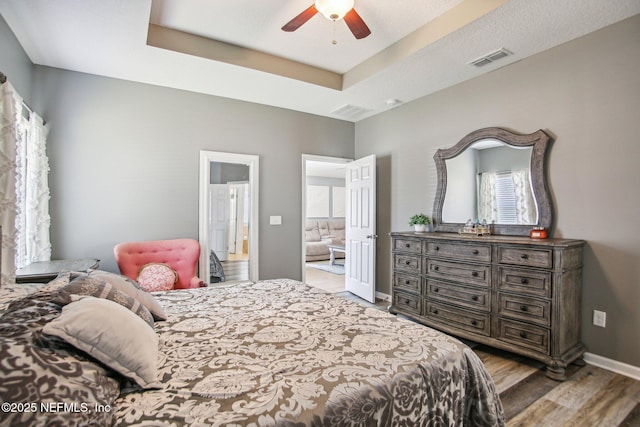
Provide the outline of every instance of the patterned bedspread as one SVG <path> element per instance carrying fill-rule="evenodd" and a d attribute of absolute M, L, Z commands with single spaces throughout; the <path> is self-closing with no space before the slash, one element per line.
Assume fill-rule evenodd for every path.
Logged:
<path fill-rule="evenodd" d="M 491 426 L 504 424 L 502 407 L 491 379 L 476 355 L 462 343 L 437 331 L 330 294 L 293 280 L 281 279 L 252 283 L 158 293 L 154 295 L 167 311 L 168 320 L 154 324 L 159 336 L 159 375 L 163 388 L 124 394 L 116 400 L 117 425 L 192 426 L 366 426 Z"/>

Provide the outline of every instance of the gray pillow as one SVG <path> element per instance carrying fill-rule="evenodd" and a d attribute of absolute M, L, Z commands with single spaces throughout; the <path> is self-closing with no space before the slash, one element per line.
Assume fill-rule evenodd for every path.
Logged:
<path fill-rule="evenodd" d="M 42 335 L 42 327 L 60 315 L 61 309 L 59 305 L 50 302 L 55 293 L 45 291 L 30 295 L 13 304 L 11 311 L 4 314 L 0 320 L 0 402 L 37 403 L 37 411 L 31 412 L 24 411 L 0 414 L 0 425 L 58 426 L 75 427 L 94 425 L 105 426 L 114 424 L 115 411 L 94 411 L 94 405 L 114 407 L 114 403 L 120 393 L 119 381 L 113 371 L 81 351 L 59 339 Z M 40 411 L 39 402 L 66 402 L 77 405 L 90 404 L 86 412 L 57 411 L 53 412 Z M 142 321 L 134 315 L 138 321 Z"/>
<path fill-rule="evenodd" d="M 147 308 L 136 299 L 117 289 L 112 285 L 98 278 L 85 275 L 73 279 L 70 283 L 59 290 L 53 301 L 62 305 L 68 304 L 72 302 L 72 295 L 81 295 L 90 296 L 107 299 L 115 302 L 130 310 L 144 320 L 152 329 L 154 325 L 154 321 L 152 315 Z"/>
<path fill-rule="evenodd" d="M 166 320 L 167 316 L 163 309 L 153 296 L 141 288 L 139 286 L 134 280 L 124 276 L 100 270 L 91 270 L 88 276 L 99 278 L 112 285 L 117 289 L 136 299 L 148 309 L 156 320 Z"/>
<path fill-rule="evenodd" d="M 76 348 L 85 352 L 124 376 L 132 379 L 143 388 L 159 388 L 157 365 L 158 338 L 154 331 L 148 328 L 143 320 L 124 307 L 109 300 L 86 296 L 73 296 L 74 301 L 64 307 L 59 317 L 46 324 L 43 329 L 43 333 L 60 338 Z"/>

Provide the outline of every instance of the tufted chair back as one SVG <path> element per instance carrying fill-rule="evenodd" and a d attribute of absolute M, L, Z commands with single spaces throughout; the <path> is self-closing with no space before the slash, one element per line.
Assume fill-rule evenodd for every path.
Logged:
<path fill-rule="evenodd" d="M 118 244 L 114 248 L 115 259 L 122 274 L 135 280 L 141 267 L 149 263 L 164 263 L 169 265 L 178 273 L 178 280 L 174 289 L 192 288 L 205 286 L 204 282 L 197 277 L 196 269 L 200 254 L 200 246 L 198 241 L 193 239 L 171 239 L 169 240 L 162 240 L 139 242 L 127 242 Z"/>

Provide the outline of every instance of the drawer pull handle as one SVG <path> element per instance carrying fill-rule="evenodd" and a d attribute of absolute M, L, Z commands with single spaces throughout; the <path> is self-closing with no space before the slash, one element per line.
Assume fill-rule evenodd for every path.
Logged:
<path fill-rule="evenodd" d="M 439 246 L 436 246 L 435 249 L 437 251 L 439 251 L 440 247 L 439 249 Z"/>
<path fill-rule="evenodd" d="M 438 266 L 434 266 L 433 269 L 434 271 L 438 271 L 439 269 L 439 267 Z"/>
<path fill-rule="evenodd" d="M 475 248 L 472 252 L 473 255 L 478 255 L 479 253 L 480 252 L 476 249 Z"/>
<path fill-rule="evenodd" d="M 478 272 L 474 271 L 473 273 L 472 271 L 472 276 L 474 277 L 478 277 Z"/>
<path fill-rule="evenodd" d="M 409 244 L 408 242 L 405 246 L 406 248 L 410 248 L 411 246 L 410 242 Z"/>
<path fill-rule="evenodd" d="M 410 265 L 411 263 L 412 262 L 408 260 L 406 261 L 405 262 L 406 265 Z"/>
<path fill-rule="evenodd" d="M 528 259 L 528 255 L 526 254 L 522 254 L 520 257 L 521 259 L 526 260 Z"/>
<path fill-rule="evenodd" d="M 478 296 L 474 295 L 470 298 L 474 301 L 478 301 Z"/>
<path fill-rule="evenodd" d="M 434 288 L 434 292 L 438 293 L 439 292 L 439 288 L 435 287 L 437 288 Z"/>
<path fill-rule="evenodd" d="M 526 338 L 527 336 L 525 332 L 523 331 L 521 332 L 520 332 L 519 336 L 522 338 Z"/>
<path fill-rule="evenodd" d="M 528 282 L 529 281 L 525 278 L 521 278 L 520 283 L 523 284 L 527 284 Z"/>
<path fill-rule="evenodd" d="M 438 310 L 437 309 L 433 309 L 432 312 L 432 313 L 437 315 L 438 314 Z"/>
<path fill-rule="evenodd" d="M 408 281 L 407 279 L 405 282 L 406 285 L 409 285 L 410 283 L 409 279 Z"/>
<path fill-rule="evenodd" d="M 476 320 L 472 320 L 470 323 L 471 323 L 471 325 L 475 326 L 477 325 L 477 321 Z"/>
<path fill-rule="evenodd" d="M 521 305 L 520 308 L 521 311 L 526 312 L 527 310 L 527 306 L 525 305 Z"/>
<path fill-rule="evenodd" d="M 411 301 L 407 299 L 403 302 L 407 305 L 409 305 Z"/>

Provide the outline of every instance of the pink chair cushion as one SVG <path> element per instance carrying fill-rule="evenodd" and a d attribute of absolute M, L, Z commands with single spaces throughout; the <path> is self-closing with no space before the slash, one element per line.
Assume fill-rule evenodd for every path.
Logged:
<path fill-rule="evenodd" d="M 196 269 L 200 254 L 200 246 L 198 241 L 193 239 L 172 239 L 141 242 L 131 242 L 121 243 L 115 246 L 114 251 L 116 261 L 122 274 L 136 281 L 138 273 L 143 266 L 150 263 L 163 263 L 172 267 L 178 273 L 178 280 L 174 289 L 182 289 L 203 286 L 203 282 L 197 277 Z"/>
<path fill-rule="evenodd" d="M 150 263 L 145 265 L 140 269 L 136 280 L 140 286 L 149 292 L 169 290 L 173 289 L 178 279 L 177 272 L 172 267 L 167 264 L 161 263 Z"/>

